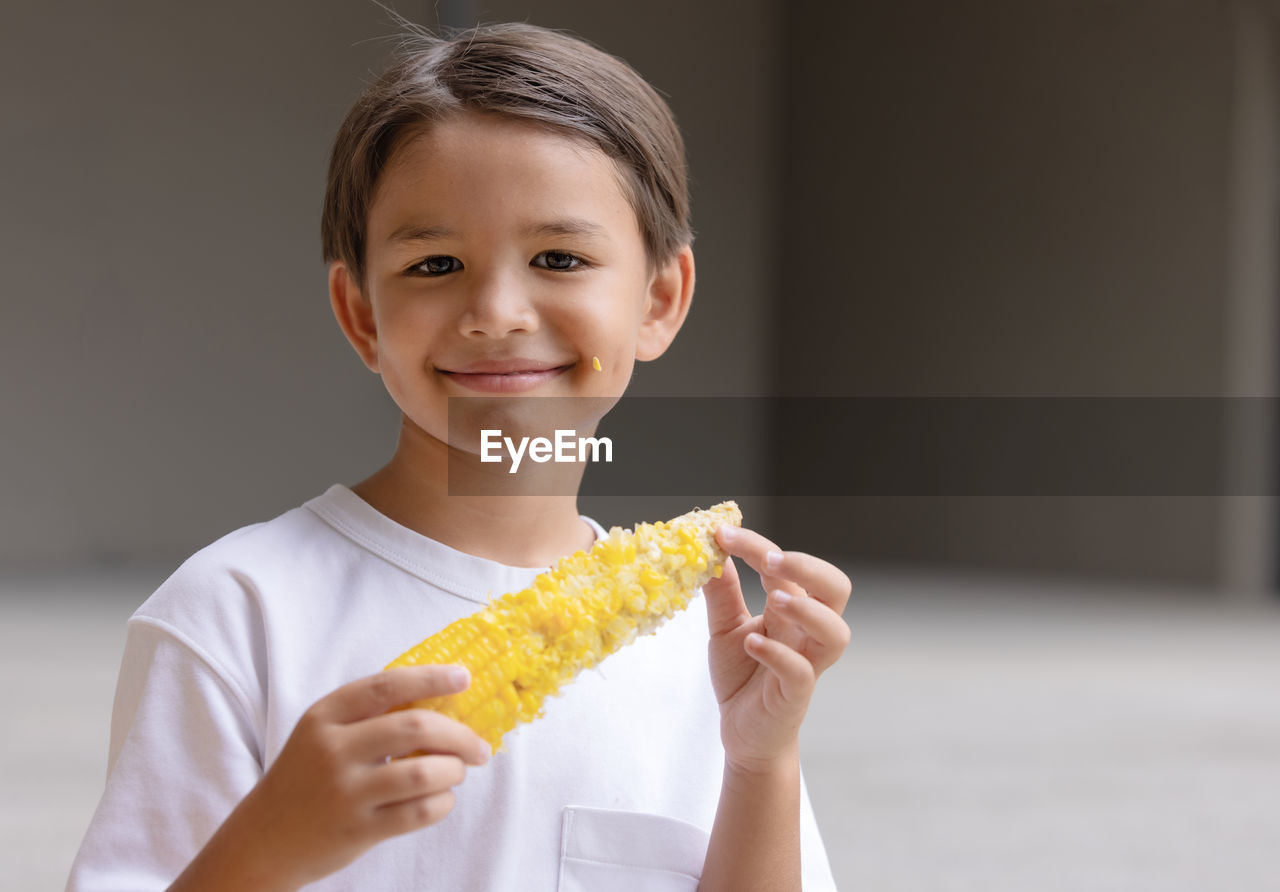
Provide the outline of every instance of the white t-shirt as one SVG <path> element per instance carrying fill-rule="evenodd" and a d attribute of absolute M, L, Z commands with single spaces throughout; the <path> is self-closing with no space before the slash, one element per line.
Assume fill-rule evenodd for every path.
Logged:
<path fill-rule="evenodd" d="M 377 672 L 390 660 L 452 621 L 477 611 L 492 597 L 527 586 L 543 568 L 515 568 L 460 552 L 394 523 L 344 486 L 335 485 L 303 506 L 227 535 L 188 559 L 132 616 L 114 705 L 106 788 L 71 872 L 69 891 L 166 889 L 277 757 L 302 713 L 320 698 L 352 680 Z M 706 609 L 701 596 L 658 631 L 625 648 L 548 700 L 544 717 L 515 730 L 485 766 L 469 768 L 451 813 L 436 825 L 377 844 L 350 866 L 307 888 L 318 890 L 606 890 L 695 889 L 718 802 L 723 761 L 717 704 L 708 678 Z M 835 889 L 807 795 L 802 789 L 802 851 L 805 890 Z"/>

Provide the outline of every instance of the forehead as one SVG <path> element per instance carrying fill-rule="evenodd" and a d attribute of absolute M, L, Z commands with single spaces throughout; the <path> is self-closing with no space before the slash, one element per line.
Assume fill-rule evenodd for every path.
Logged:
<path fill-rule="evenodd" d="M 509 229 L 520 234 L 553 234 L 575 228 L 584 237 L 594 234 L 622 240 L 641 236 L 618 165 L 590 142 L 545 127 L 499 115 L 463 112 L 430 126 L 419 127 L 403 136 L 381 173 L 370 210 L 368 237 L 371 245 L 388 243 L 393 235 L 411 232 L 464 235 L 477 229 Z"/>

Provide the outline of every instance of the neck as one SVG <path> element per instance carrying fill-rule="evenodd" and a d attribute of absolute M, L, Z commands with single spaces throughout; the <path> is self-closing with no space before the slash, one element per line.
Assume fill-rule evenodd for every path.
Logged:
<path fill-rule="evenodd" d="M 564 555 L 590 546 L 595 534 L 579 516 L 576 495 L 583 471 L 581 464 L 543 465 L 512 475 L 502 465 L 481 463 L 478 456 L 449 446 L 404 419 L 396 450 L 388 464 L 351 489 L 379 512 L 407 528 L 463 552 L 512 566 L 529 567 L 551 566 Z"/>

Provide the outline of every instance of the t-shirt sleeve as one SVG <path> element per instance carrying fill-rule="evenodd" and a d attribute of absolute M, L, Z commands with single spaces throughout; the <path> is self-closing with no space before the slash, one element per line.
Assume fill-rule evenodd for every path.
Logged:
<path fill-rule="evenodd" d="M 250 699 L 207 654 L 173 628 L 156 619 L 136 616 L 130 623 L 114 702 L 106 788 L 72 868 L 67 892 L 145 891 L 166 889 L 263 774 L 255 710 Z"/>

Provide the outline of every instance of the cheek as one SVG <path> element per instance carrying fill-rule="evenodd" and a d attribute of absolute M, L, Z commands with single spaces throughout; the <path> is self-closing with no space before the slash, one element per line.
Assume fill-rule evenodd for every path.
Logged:
<path fill-rule="evenodd" d="M 413 337 L 412 332 L 418 330 L 413 326 L 406 324 L 407 320 L 391 320 L 389 326 L 381 331 L 389 333 L 379 338 L 377 346 L 379 366 L 384 386 L 401 407 L 405 408 L 405 400 L 416 393 L 420 396 L 433 385 L 435 372 L 431 360 L 431 355 L 425 340 Z"/>
<path fill-rule="evenodd" d="M 446 322 L 438 308 L 425 301 L 404 300 L 385 310 L 378 319 L 379 351 L 387 360 L 406 368 L 410 366 L 422 367 Z"/>
<path fill-rule="evenodd" d="M 394 362 L 389 360 L 384 357 L 381 362 L 381 375 L 383 386 L 396 404 L 405 409 L 406 381 L 403 370 Z"/>
<path fill-rule="evenodd" d="M 598 371 L 593 368 L 589 360 L 584 364 L 583 379 L 584 389 L 592 395 L 617 397 L 622 395 L 630 384 L 635 364 L 633 347 L 614 345 L 614 350 L 604 347 L 594 355 L 599 355 L 601 369 Z"/>

